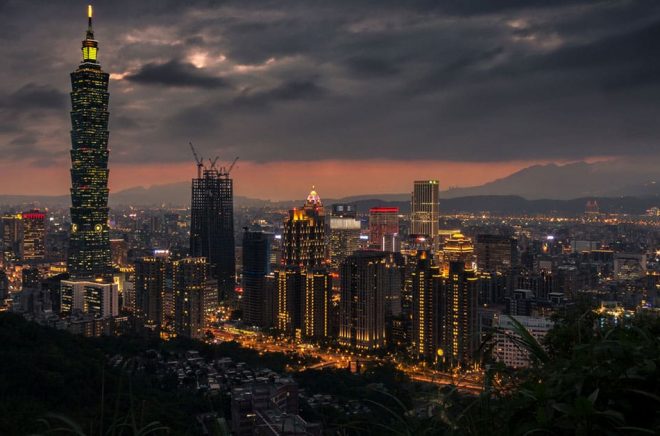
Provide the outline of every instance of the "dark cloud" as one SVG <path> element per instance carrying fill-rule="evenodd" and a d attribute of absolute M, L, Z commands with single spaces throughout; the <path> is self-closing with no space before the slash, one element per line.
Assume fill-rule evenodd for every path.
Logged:
<path fill-rule="evenodd" d="M 289 81 L 269 90 L 261 91 L 256 91 L 246 90 L 240 95 L 233 100 L 232 106 L 237 107 L 256 107 L 265 108 L 276 102 L 285 101 L 310 100 L 317 100 L 326 96 L 326 90 L 312 80 L 301 80 L 299 81 Z"/>
<path fill-rule="evenodd" d="M 360 56 L 358 57 L 352 57 L 346 61 L 346 65 L 352 73 L 360 77 L 369 78 L 388 77 L 397 74 L 400 70 L 396 64 L 396 62 L 386 59 L 371 57 Z"/>
<path fill-rule="evenodd" d="M 228 86 L 226 81 L 222 78 L 207 73 L 202 68 L 198 68 L 191 63 L 183 62 L 176 60 L 172 60 L 165 63 L 148 63 L 141 67 L 139 71 L 133 74 L 129 74 L 126 79 L 137 83 L 151 85 L 159 85 L 177 87 L 192 87 L 207 88 L 211 89 Z"/>
<path fill-rule="evenodd" d="M 192 1 L 120 0 L 97 4 L 95 26 L 103 68 L 111 74 L 110 123 L 113 162 L 188 160 L 187 140 L 216 148 L 210 152 L 261 161 L 371 158 L 473 161 L 540 160 L 569 160 L 597 156 L 640 156 L 659 153 L 660 74 L 660 2 L 650 0 L 606 1 L 580 0 L 338 0 L 330 2 L 303 2 L 291 0 Z M 0 2 L 0 57 L 0 155 L 17 157 L 47 151 L 66 157 L 70 141 L 68 111 L 69 74 L 79 62 L 79 43 L 86 25 L 83 9 L 29 0 L 22 2 Z"/>
<path fill-rule="evenodd" d="M 30 109 L 61 110 L 65 109 L 67 100 L 66 94 L 48 85 L 43 85 L 32 83 L 28 83 L 4 98 L 0 98 L 0 107 L 9 108 L 13 110 L 21 110 Z"/>

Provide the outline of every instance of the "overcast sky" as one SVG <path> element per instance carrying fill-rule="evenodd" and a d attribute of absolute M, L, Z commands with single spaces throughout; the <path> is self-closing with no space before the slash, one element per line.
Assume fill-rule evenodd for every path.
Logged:
<path fill-rule="evenodd" d="M 658 161 L 660 149 L 660 1 L 530 0 L 330 0 L 222 1 L 108 0 L 95 2 L 94 30 L 100 45 L 99 59 L 110 76 L 111 185 L 113 189 L 183 181 L 195 175 L 188 143 L 192 139 L 203 156 L 241 157 L 235 176 L 238 193 L 265 198 L 301 198 L 313 183 L 327 196 L 382 192 L 406 192 L 414 178 L 439 178 L 443 186 L 480 184 L 534 163 L 608 159 Z M 86 30 L 86 3 L 78 1 L 0 1 L 0 193 L 67 193 L 69 180 L 69 74 L 80 63 L 80 42 Z"/>

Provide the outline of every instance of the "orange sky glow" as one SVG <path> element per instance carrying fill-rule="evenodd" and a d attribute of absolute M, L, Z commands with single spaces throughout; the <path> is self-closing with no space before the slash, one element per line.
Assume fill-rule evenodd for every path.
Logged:
<path fill-rule="evenodd" d="M 324 198 L 338 198 L 350 195 L 409 192 L 413 179 L 438 179 L 443 190 L 451 186 L 461 187 L 479 185 L 508 175 L 520 169 L 539 162 L 519 161 L 496 163 L 451 162 L 437 161 L 344 160 L 307 161 L 260 163 L 239 161 L 232 173 L 234 180 L 236 194 L 254 198 L 277 200 L 302 198 L 313 184 Z M 70 183 L 68 166 L 54 166 L 43 168 L 26 167 L 2 162 L 0 166 L 0 194 L 31 195 L 63 195 L 68 193 Z M 111 193 L 132 187 L 158 185 L 188 181 L 195 176 L 196 169 L 194 163 L 150 164 L 114 164 L 110 164 L 110 183 Z"/>

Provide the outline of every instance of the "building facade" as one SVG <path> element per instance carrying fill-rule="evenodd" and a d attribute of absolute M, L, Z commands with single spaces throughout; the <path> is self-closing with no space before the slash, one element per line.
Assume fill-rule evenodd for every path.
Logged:
<path fill-rule="evenodd" d="M 22 247 L 23 259 L 26 261 L 42 261 L 45 257 L 45 237 L 46 230 L 45 223 L 46 215 L 42 212 L 38 210 L 32 210 L 22 214 L 23 234 L 23 249 Z"/>
<path fill-rule="evenodd" d="M 242 281 L 243 293 L 242 297 L 243 321 L 249 325 L 263 327 L 267 326 L 269 308 L 265 306 L 269 300 L 266 293 L 270 291 L 268 284 L 268 276 L 270 272 L 270 251 L 272 235 L 261 231 L 250 231 L 246 229 L 243 234 L 242 249 Z"/>
<path fill-rule="evenodd" d="M 375 207 L 370 209 L 369 216 L 369 243 L 370 247 L 383 251 L 398 251 L 399 225 L 399 208 L 395 207 Z"/>
<path fill-rule="evenodd" d="M 341 283 L 340 289 L 341 295 L 339 311 L 339 343 L 343 346 L 361 350 L 372 350 L 384 347 L 386 343 L 385 320 L 385 297 L 384 292 L 387 282 L 386 266 L 387 258 L 387 253 L 361 250 L 356 252 L 345 260 L 341 267 L 340 277 Z"/>
<path fill-rule="evenodd" d="M 417 266 L 412 275 L 413 301 L 413 343 L 416 356 L 426 360 L 435 358 L 439 342 L 438 334 L 439 330 L 440 290 L 442 277 L 440 268 L 432 263 L 432 254 L 423 251 L 417 258 Z"/>
<path fill-rule="evenodd" d="M 195 257 L 205 257 L 209 261 L 211 277 L 217 280 L 218 286 L 218 301 L 233 300 L 236 276 L 233 206 L 233 182 L 228 173 L 219 171 L 214 167 L 204 168 L 192 182 L 191 224 L 190 231 L 190 256 Z"/>
<path fill-rule="evenodd" d="M 411 221 L 410 234 L 419 235 L 423 235 L 432 239 L 437 236 L 439 225 L 439 184 L 438 180 L 422 180 L 414 182 L 411 205 Z"/>
<path fill-rule="evenodd" d="M 71 225 L 68 258 L 68 271 L 72 279 L 101 279 L 107 281 L 111 279 L 111 264 L 108 219 L 108 160 L 109 156 L 108 141 L 109 98 L 108 87 L 109 75 L 102 70 L 97 58 L 98 44 L 94 37 L 90 7 L 86 37 L 82 44 L 82 61 L 77 70 L 71 74 L 72 91 L 71 96 L 72 107 L 71 116 L 72 127 L 71 134 L 72 147 L 71 154 Z"/>
<path fill-rule="evenodd" d="M 440 345 L 445 363 L 451 366 L 467 365 L 472 363 L 479 344 L 477 303 L 478 297 L 477 277 L 474 270 L 466 269 L 464 261 L 455 261 L 450 263 L 448 273 L 443 280 L 441 291 L 439 316 L 440 320 Z"/>

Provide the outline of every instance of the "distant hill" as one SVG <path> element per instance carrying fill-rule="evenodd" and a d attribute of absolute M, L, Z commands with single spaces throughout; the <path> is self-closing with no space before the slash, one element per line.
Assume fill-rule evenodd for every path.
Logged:
<path fill-rule="evenodd" d="M 578 162 L 562 165 L 552 164 L 531 166 L 500 179 L 475 187 L 449 189 L 441 194 L 445 198 L 450 198 L 481 195 L 516 195 L 530 200 L 541 199 L 569 199 L 585 197 L 646 196 L 660 196 L 660 172 L 654 165 L 636 165 L 613 162 L 598 162 L 594 163 Z"/>

